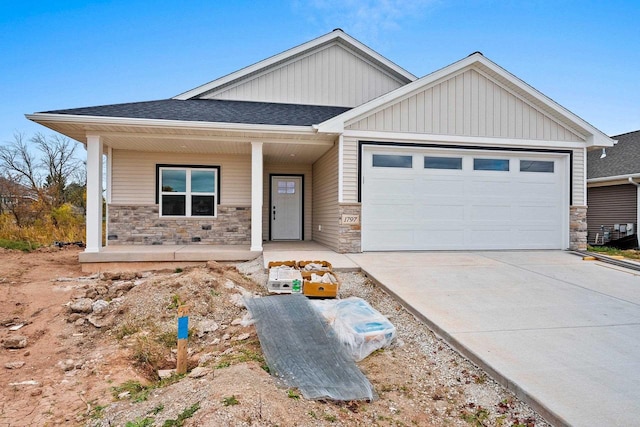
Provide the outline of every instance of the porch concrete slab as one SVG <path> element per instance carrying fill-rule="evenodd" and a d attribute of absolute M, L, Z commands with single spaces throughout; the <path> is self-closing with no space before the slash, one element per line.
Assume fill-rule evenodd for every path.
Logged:
<path fill-rule="evenodd" d="M 516 251 L 512 252 L 416 253 L 369 253 L 348 255 L 369 276 L 403 301 L 406 306 L 464 354 L 529 403 L 551 422 L 558 425 L 594 426 L 611 425 L 634 425 L 640 417 L 640 357 L 640 275 L 636 272 L 609 266 L 560 251 Z"/>
<path fill-rule="evenodd" d="M 294 260 L 295 261 L 325 261 L 330 262 L 334 271 L 359 271 L 360 267 L 346 255 L 335 252 L 329 248 L 315 242 L 271 242 L 264 245 L 263 252 L 264 265 L 266 269 L 269 262 Z"/>

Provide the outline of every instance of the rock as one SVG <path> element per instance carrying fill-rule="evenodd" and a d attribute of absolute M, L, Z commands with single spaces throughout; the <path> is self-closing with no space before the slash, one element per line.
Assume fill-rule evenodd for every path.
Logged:
<path fill-rule="evenodd" d="M 232 294 L 229 298 L 230 302 L 236 306 L 239 307 L 244 307 L 245 305 L 243 300 L 243 296 L 240 294 Z"/>
<path fill-rule="evenodd" d="M 131 394 L 130 393 L 129 391 L 125 391 L 119 394 L 118 395 L 118 399 L 122 399 L 127 397 Z"/>
<path fill-rule="evenodd" d="M 93 301 L 88 298 L 81 298 L 71 302 L 70 309 L 72 313 L 92 313 L 92 305 Z"/>
<path fill-rule="evenodd" d="M 83 317 L 79 318 L 74 322 L 75 327 L 76 326 L 79 327 L 84 326 L 85 322 L 85 318 L 81 318 Z"/>
<path fill-rule="evenodd" d="M 224 287 L 228 289 L 234 289 L 236 285 L 235 284 L 234 282 L 229 279 L 227 279 L 224 284 Z"/>
<path fill-rule="evenodd" d="M 101 328 L 107 325 L 109 322 L 103 318 L 94 314 L 90 314 L 90 315 L 86 317 L 86 321 L 87 321 L 92 325 L 97 328 Z"/>
<path fill-rule="evenodd" d="M 248 333 L 244 333 L 242 334 L 237 336 L 232 339 L 232 340 L 236 341 L 240 341 L 247 340 L 250 336 L 250 334 Z"/>
<path fill-rule="evenodd" d="M 25 325 L 24 323 L 20 323 L 9 327 L 9 331 L 16 331 L 20 329 Z"/>
<path fill-rule="evenodd" d="M 35 397 L 41 395 L 43 393 L 42 389 L 37 389 L 32 391 L 31 390 L 30 396 Z"/>
<path fill-rule="evenodd" d="M 197 325 L 198 335 L 200 337 L 201 337 L 205 334 L 211 332 L 213 332 L 219 329 L 219 325 L 215 321 L 208 319 L 204 319 L 206 320 L 199 321 Z"/>
<path fill-rule="evenodd" d="M 92 313 L 97 314 L 101 313 L 104 310 L 109 306 L 109 302 L 106 301 L 102 299 L 99 299 L 92 303 Z"/>
<path fill-rule="evenodd" d="M 223 335 L 222 340 L 224 340 L 225 341 L 230 339 L 231 338 L 230 334 L 226 333 L 228 334 L 224 334 L 224 337 Z"/>
<path fill-rule="evenodd" d="M 3 347 L 6 349 L 17 349 L 26 348 L 28 341 L 26 336 L 18 335 L 14 335 L 6 338 L 3 343 Z"/>
<path fill-rule="evenodd" d="M 242 323 L 242 319 L 238 318 L 234 319 L 231 323 L 231 325 L 232 325 L 236 326 L 241 324 Z"/>
<path fill-rule="evenodd" d="M 108 289 L 106 286 L 100 285 L 95 288 L 96 292 L 100 295 L 103 296 L 108 294 Z"/>
<path fill-rule="evenodd" d="M 95 288 L 90 288 L 92 289 L 87 290 L 85 296 L 87 298 L 94 299 L 98 297 L 98 294 Z"/>
<path fill-rule="evenodd" d="M 41 384 L 37 381 L 33 380 L 28 380 L 26 381 L 10 383 L 7 385 L 12 386 L 38 386 Z"/>
<path fill-rule="evenodd" d="M 25 365 L 25 362 L 23 361 L 13 361 L 15 362 L 11 362 L 5 363 L 4 367 L 7 369 L 18 369 Z"/>
<path fill-rule="evenodd" d="M 75 361 L 72 359 L 65 359 L 67 360 L 62 360 L 57 363 L 56 366 L 66 372 L 75 369 L 75 365 L 76 365 Z"/>
<path fill-rule="evenodd" d="M 207 375 L 213 371 L 209 368 L 201 367 L 195 367 L 188 375 L 188 377 L 193 378 L 199 378 L 203 377 Z"/>
<path fill-rule="evenodd" d="M 23 355 L 26 357 L 30 356 L 30 351 L 26 350 L 28 351 L 25 351 Z"/>
<path fill-rule="evenodd" d="M 168 369 L 164 370 L 158 370 L 158 375 L 160 379 L 164 379 L 169 378 L 173 375 L 175 374 L 176 370 L 174 369 Z"/>
<path fill-rule="evenodd" d="M 146 280 L 139 279 L 137 281 L 136 279 L 133 283 L 134 286 L 138 286 L 146 282 L 144 281 Z"/>
<path fill-rule="evenodd" d="M 83 314 L 77 313 L 72 313 L 68 316 L 67 321 L 70 323 L 72 323 L 83 317 Z"/>

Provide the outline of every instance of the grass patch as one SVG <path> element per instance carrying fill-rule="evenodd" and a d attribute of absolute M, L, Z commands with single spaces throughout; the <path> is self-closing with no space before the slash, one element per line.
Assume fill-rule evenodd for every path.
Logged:
<path fill-rule="evenodd" d="M 152 387 L 142 384 L 138 381 L 130 380 L 118 386 L 112 387 L 112 394 L 115 399 L 119 399 L 119 396 L 123 393 L 128 392 L 127 397 L 135 403 L 146 401 L 150 392 Z"/>
<path fill-rule="evenodd" d="M 175 375 L 175 374 L 169 377 L 147 385 L 142 384 L 138 381 L 130 380 L 120 385 L 111 388 L 112 394 L 115 399 L 119 399 L 120 395 L 125 392 L 129 393 L 127 396 L 132 402 L 137 403 L 146 401 L 150 392 L 154 389 L 166 387 L 177 382 L 186 376 L 186 374 L 180 375 Z M 164 409 L 164 405 L 158 405 L 151 411 L 156 414 Z"/>
<path fill-rule="evenodd" d="M 200 404 L 199 402 L 186 409 L 181 413 L 179 414 L 177 419 L 169 419 L 164 422 L 163 427 L 180 427 L 184 425 L 185 420 L 192 417 L 200 408 Z"/>
<path fill-rule="evenodd" d="M 233 396 L 224 397 L 222 400 L 222 404 L 225 406 L 232 406 L 237 405 L 240 403 L 237 399 L 235 395 L 231 395 Z"/>
<path fill-rule="evenodd" d="M 94 420 L 97 420 L 102 418 L 104 409 L 108 406 L 105 405 L 97 405 L 90 409 L 89 417 Z"/>
<path fill-rule="evenodd" d="M 25 252 L 30 252 L 38 248 L 40 245 L 26 241 L 17 241 L 4 239 L 0 239 L 0 247 L 7 249 L 18 250 Z"/>
<path fill-rule="evenodd" d="M 588 246 L 588 251 L 599 253 L 604 255 L 615 256 L 622 256 L 626 258 L 638 260 L 640 259 L 640 250 L 623 250 L 609 247 L 605 246 Z"/>
<path fill-rule="evenodd" d="M 292 389 L 288 389 L 287 392 L 288 397 L 295 400 L 299 400 L 300 399 L 300 395 L 299 394 L 296 390 Z"/>
<path fill-rule="evenodd" d="M 142 419 L 137 419 L 133 421 L 128 421 L 125 425 L 125 427 L 148 427 L 152 426 L 154 422 L 154 418 L 147 418 L 149 417 Z"/>

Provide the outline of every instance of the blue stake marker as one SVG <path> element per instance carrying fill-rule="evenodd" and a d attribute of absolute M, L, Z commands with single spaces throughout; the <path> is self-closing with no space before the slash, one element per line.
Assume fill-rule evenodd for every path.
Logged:
<path fill-rule="evenodd" d="M 185 317 L 179 317 L 178 320 L 178 334 L 177 338 L 180 339 L 188 339 L 188 316 L 183 316 Z"/>

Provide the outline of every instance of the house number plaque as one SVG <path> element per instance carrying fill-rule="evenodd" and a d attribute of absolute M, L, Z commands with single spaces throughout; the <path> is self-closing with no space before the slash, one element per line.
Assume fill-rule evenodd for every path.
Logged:
<path fill-rule="evenodd" d="M 341 220 L 343 225 L 359 225 L 360 223 L 360 216 L 358 215 L 353 215 L 343 214 Z"/>

